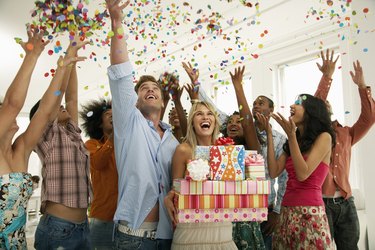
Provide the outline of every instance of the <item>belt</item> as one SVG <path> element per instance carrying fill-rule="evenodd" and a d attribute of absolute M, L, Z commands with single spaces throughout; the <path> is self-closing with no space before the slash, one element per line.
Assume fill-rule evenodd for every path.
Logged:
<path fill-rule="evenodd" d="M 344 197 L 331 198 L 327 198 L 323 197 L 323 199 L 325 202 L 329 202 L 335 204 L 340 204 L 346 201 Z"/>
<path fill-rule="evenodd" d="M 148 238 L 152 240 L 155 240 L 156 238 L 156 230 L 140 229 L 132 229 L 124 225 L 120 224 L 118 224 L 118 230 L 122 233 L 133 236 L 139 237 L 143 237 Z"/>

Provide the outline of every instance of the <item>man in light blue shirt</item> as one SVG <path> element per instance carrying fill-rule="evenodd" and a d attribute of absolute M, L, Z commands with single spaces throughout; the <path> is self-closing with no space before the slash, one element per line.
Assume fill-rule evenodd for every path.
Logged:
<path fill-rule="evenodd" d="M 272 234 L 279 219 L 280 212 L 282 199 L 285 193 L 288 176 L 285 170 L 279 175 L 277 179 L 278 187 L 277 193 L 276 194 L 275 184 L 276 180 L 270 178 L 268 169 L 267 160 L 267 138 L 265 129 L 261 127 L 261 125 L 255 121 L 255 123 L 261 146 L 261 152 L 260 152 L 265 160 L 265 166 L 266 178 L 271 181 L 271 192 L 268 197 L 269 207 L 269 211 L 267 221 L 263 222 L 261 225 L 264 242 L 267 249 L 272 249 Z M 256 113 L 260 113 L 264 115 L 269 118 L 274 109 L 274 105 L 272 100 L 265 96 L 258 96 L 253 103 L 253 108 L 252 112 L 255 118 Z M 276 130 L 272 129 L 273 140 L 276 159 L 278 159 L 283 152 L 283 146 L 286 141 L 286 137 L 282 134 Z"/>
<path fill-rule="evenodd" d="M 171 176 L 171 160 L 178 142 L 172 133 L 170 126 L 160 121 L 160 116 L 163 105 L 163 100 L 160 86 L 152 76 L 142 76 L 134 89 L 132 67 L 129 61 L 122 23 L 123 17 L 122 10 L 128 5 L 129 1 L 122 5 L 116 0 L 106 0 L 111 19 L 112 30 L 114 34 L 111 38 L 111 65 L 108 70 L 112 99 L 113 122 L 114 132 L 115 154 L 119 180 L 118 204 L 114 219 L 118 223 L 115 235 L 115 243 L 116 249 L 169 249 L 172 237 L 172 226 L 163 201 L 170 188 Z"/>

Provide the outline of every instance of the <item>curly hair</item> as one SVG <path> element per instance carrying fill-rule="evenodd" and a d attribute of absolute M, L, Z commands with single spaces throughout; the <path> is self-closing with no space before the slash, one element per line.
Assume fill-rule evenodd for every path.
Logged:
<path fill-rule="evenodd" d="M 228 116 L 224 123 L 220 126 L 220 133 L 222 133 L 224 137 L 228 137 L 227 129 L 229 122 L 232 118 L 235 114 L 236 115 L 240 116 L 240 113 L 238 111 L 234 111 L 230 116 Z M 236 145 L 245 145 L 243 146 L 247 147 L 246 142 L 244 136 L 240 137 L 236 136 L 238 137 L 232 138 L 234 141 Z M 242 124 L 241 125 L 242 127 Z"/>
<path fill-rule="evenodd" d="M 303 133 L 302 135 L 298 129 L 296 132 L 297 139 L 301 153 L 307 152 L 312 146 L 316 139 L 320 134 L 324 132 L 328 132 L 331 136 L 332 140 L 332 147 L 335 143 L 336 136 L 331 123 L 330 115 L 325 102 L 318 98 L 308 94 L 301 94 L 298 98 L 302 101 L 302 105 L 305 111 L 303 118 Z M 290 150 L 289 145 L 287 140 L 283 146 L 284 151 L 290 156 Z"/>
<path fill-rule="evenodd" d="M 80 111 L 80 118 L 83 120 L 82 127 L 85 132 L 85 134 L 91 138 L 99 140 L 103 137 L 102 120 L 102 114 L 107 110 L 112 108 L 111 106 L 111 102 L 112 101 L 101 98 L 98 100 L 93 100 L 86 104 L 87 105 L 82 105 L 82 111 Z"/>

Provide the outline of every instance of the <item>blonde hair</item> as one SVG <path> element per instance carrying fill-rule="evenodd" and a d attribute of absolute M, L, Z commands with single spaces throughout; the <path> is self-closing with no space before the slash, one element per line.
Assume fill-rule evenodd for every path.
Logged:
<path fill-rule="evenodd" d="M 189 114 L 188 118 L 187 131 L 186 136 L 183 141 L 191 146 L 193 151 L 193 157 L 194 159 L 194 154 L 197 144 L 197 140 L 196 135 L 193 124 L 193 120 L 197 112 L 199 105 L 203 105 L 204 106 L 214 114 L 215 121 L 215 125 L 212 136 L 211 141 L 212 146 L 216 140 L 219 136 L 220 130 L 219 131 L 220 126 L 217 113 L 214 107 L 210 104 L 209 103 L 200 101 L 201 102 L 194 103 L 191 108 Z"/>

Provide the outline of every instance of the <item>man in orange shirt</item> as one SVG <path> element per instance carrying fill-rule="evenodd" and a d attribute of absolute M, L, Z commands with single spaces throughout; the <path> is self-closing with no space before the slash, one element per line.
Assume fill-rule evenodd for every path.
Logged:
<path fill-rule="evenodd" d="M 90 218 L 90 233 L 93 249 L 113 249 L 112 237 L 114 224 L 113 219 L 117 206 L 118 186 L 118 177 L 114 154 L 112 116 L 111 101 L 102 100 L 94 100 L 83 106 L 80 115 L 83 121 L 82 126 L 85 132 L 90 138 L 85 144 L 90 153 L 90 171 L 94 197 L 92 202 L 89 216 Z"/>
<path fill-rule="evenodd" d="M 365 84 L 362 68 L 359 61 L 353 62 L 354 72 L 350 72 L 353 82 L 357 85 L 361 101 L 361 113 L 356 123 L 352 126 L 343 126 L 336 120 L 331 123 L 336 133 L 336 144 L 332 150 L 330 168 L 322 188 L 324 202 L 332 236 L 336 242 L 337 249 L 358 249 L 357 245 L 359 240 L 360 230 L 358 217 L 349 181 L 351 150 L 352 146 L 365 136 L 375 122 L 375 102 L 371 94 L 371 88 Z M 331 84 L 331 78 L 333 74 L 337 60 L 333 61 L 333 51 L 330 53 L 328 49 L 326 55 L 321 51 L 321 55 L 323 63 L 318 65 L 319 70 L 323 73 L 322 79 L 315 94 L 316 97 L 326 100 Z M 328 102 L 327 103 L 328 108 L 331 108 Z"/>

